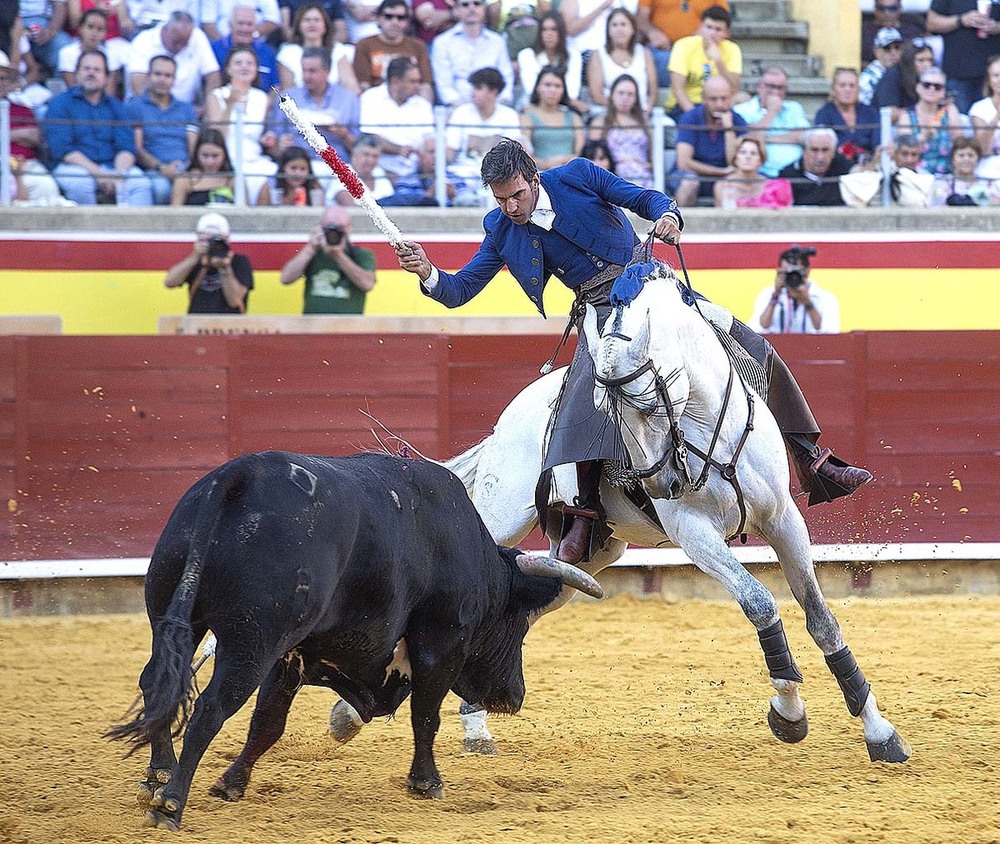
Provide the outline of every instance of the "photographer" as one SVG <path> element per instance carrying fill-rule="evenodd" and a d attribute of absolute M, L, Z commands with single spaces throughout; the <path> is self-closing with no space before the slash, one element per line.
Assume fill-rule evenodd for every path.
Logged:
<path fill-rule="evenodd" d="M 305 276 L 303 314 L 363 314 L 366 295 L 375 285 L 375 255 L 371 250 L 350 244 L 351 222 L 346 210 L 339 206 L 329 206 L 325 211 L 320 225 L 312 230 L 307 244 L 288 261 L 280 271 L 281 284 L 290 284 Z"/>
<path fill-rule="evenodd" d="M 809 279 L 810 267 L 810 257 L 816 254 L 815 248 L 793 245 L 781 253 L 774 285 L 763 290 L 756 299 L 750 327 L 761 333 L 838 333 L 840 329 L 840 316 L 839 303 L 835 295 L 822 289 Z"/>
<path fill-rule="evenodd" d="M 247 256 L 233 252 L 229 243 L 230 227 L 226 218 L 217 212 L 209 212 L 200 217 L 196 226 L 197 237 L 192 252 L 168 270 L 164 283 L 165 287 L 172 288 L 189 285 L 189 314 L 245 314 L 248 294 L 253 287 L 253 277 L 251 265 Z"/>

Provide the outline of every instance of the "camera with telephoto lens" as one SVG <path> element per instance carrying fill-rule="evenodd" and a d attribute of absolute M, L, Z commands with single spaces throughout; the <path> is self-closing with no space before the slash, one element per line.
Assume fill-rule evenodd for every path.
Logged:
<path fill-rule="evenodd" d="M 226 239 L 220 236 L 214 236 L 208 240 L 206 255 L 210 258 L 225 258 L 230 253 L 230 247 Z"/>
<path fill-rule="evenodd" d="M 804 247 L 796 245 L 792 245 L 780 255 L 781 262 L 792 265 L 792 269 L 785 270 L 785 285 L 791 289 L 797 289 L 805 282 L 805 278 L 799 267 L 809 267 L 809 258 L 816 254 L 816 249 L 812 247 Z"/>
<path fill-rule="evenodd" d="M 323 231 L 326 243 L 330 246 L 337 246 L 342 242 L 345 232 L 344 227 L 333 225 L 328 225 L 323 227 Z"/>

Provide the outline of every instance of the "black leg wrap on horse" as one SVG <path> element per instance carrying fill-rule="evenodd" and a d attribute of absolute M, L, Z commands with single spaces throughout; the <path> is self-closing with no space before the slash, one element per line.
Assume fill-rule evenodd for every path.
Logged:
<path fill-rule="evenodd" d="M 826 662 L 837 681 L 844 696 L 849 713 L 853 716 L 858 716 L 862 711 L 870 692 L 870 686 L 849 648 L 846 646 L 835 653 L 824 657 Z"/>
<path fill-rule="evenodd" d="M 758 631 L 758 635 L 765 660 L 771 678 L 793 681 L 802 682 L 803 678 L 790 652 L 781 619 L 763 630 Z"/>

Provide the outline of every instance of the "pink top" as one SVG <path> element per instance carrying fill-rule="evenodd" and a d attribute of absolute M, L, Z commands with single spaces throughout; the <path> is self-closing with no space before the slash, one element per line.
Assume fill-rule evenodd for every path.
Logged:
<path fill-rule="evenodd" d="M 738 207 L 759 208 L 769 208 L 773 209 L 789 207 L 793 204 L 793 200 L 790 182 L 786 179 L 771 179 L 766 182 L 761 193 L 755 197 L 738 197 L 736 203 Z"/>

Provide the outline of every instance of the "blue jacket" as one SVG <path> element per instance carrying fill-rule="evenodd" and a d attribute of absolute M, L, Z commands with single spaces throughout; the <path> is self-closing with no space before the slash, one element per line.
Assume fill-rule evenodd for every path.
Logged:
<path fill-rule="evenodd" d="M 668 211 L 681 216 L 674 201 L 658 191 L 641 188 L 616 176 L 584 159 L 575 159 L 566 164 L 541 173 L 541 183 L 550 198 L 555 215 L 552 230 L 569 242 L 567 251 L 577 250 L 563 268 L 552 265 L 552 249 L 546 265 L 541 240 L 555 237 L 534 224 L 516 225 L 497 208 L 489 212 L 484 219 L 485 240 L 469 263 L 455 274 L 439 271 L 439 282 L 429 295 L 451 309 L 471 300 L 506 266 L 543 317 L 542 291 L 552 273 L 556 272 L 567 287 L 574 288 L 596 275 L 607 262 L 628 265 L 638 238 L 622 207 L 647 220 L 655 220 Z"/>

